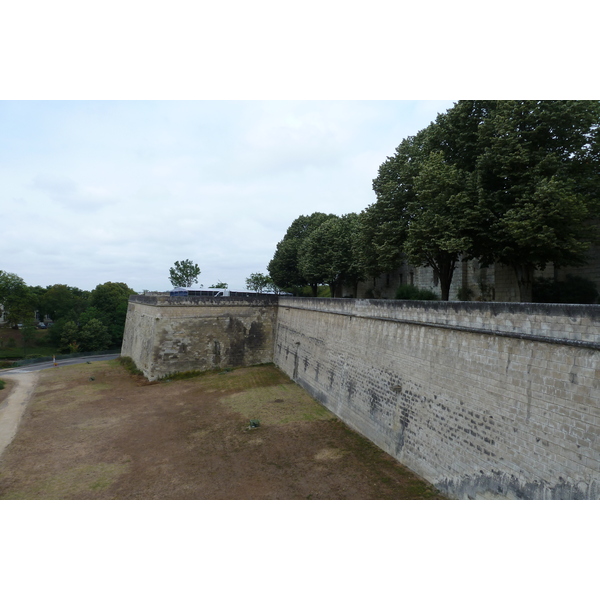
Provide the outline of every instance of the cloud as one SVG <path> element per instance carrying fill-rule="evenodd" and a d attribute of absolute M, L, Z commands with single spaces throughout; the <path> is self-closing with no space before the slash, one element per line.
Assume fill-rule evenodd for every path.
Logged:
<path fill-rule="evenodd" d="M 81 186 L 70 178 L 58 175 L 38 174 L 33 177 L 31 187 L 45 196 L 52 202 L 70 210 L 81 211 L 98 210 L 119 201 L 106 188 L 94 185 Z"/>
<path fill-rule="evenodd" d="M 339 214 L 359 212 L 374 201 L 371 184 L 379 166 L 405 136 L 416 133 L 451 103 L 379 102 L 66 102 L 0 103 L 0 122 L 10 124 L 0 131 L 0 201 L 9 208 L 10 227 L 5 226 L 0 241 L 0 268 L 21 275 L 30 286 L 63 283 L 89 290 L 106 281 L 123 281 L 136 289 L 168 289 L 168 269 L 175 261 L 190 258 L 200 265 L 205 286 L 221 280 L 239 288 L 251 272 L 264 271 L 289 224 L 299 215 L 318 211 Z"/>

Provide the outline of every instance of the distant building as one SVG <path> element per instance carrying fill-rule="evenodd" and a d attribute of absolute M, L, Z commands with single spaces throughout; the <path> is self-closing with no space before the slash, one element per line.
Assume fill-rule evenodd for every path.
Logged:
<path fill-rule="evenodd" d="M 471 289 L 471 299 L 480 301 L 519 302 L 519 292 L 515 274 L 510 267 L 498 264 L 485 268 L 480 266 L 477 260 L 458 262 L 451 284 L 449 300 L 458 300 L 459 290 Z M 385 273 L 375 278 L 369 278 L 358 284 L 357 298 L 373 298 L 394 299 L 399 286 L 403 284 L 411 284 L 421 289 L 431 290 L 441 296 L 439 281 L 431 267 L 414 267 L 405 262 L 401 267 L 389 273 Z M 536 271 L 535 277 L 554 278 L 559 281 L 564 281 L 567 275 L 576 275 L 593 281 L 600 291 L 600 247 L 593 247 L 588 254 L 588 264 L 577 267 L 564 267 L 555 270 L 551 264 L 542 271 Z M 348 297 L 354 295 L 354 289 L 349 286 L 344 286 L 343 295 Z"/>

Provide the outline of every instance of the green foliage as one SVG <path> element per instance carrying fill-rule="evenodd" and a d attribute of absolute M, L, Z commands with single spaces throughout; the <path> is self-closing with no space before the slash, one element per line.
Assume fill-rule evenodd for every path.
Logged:
<path fill-rule="evenodd" d="M 61 335 L 59 343 L 59 350 L 62 352 L 77 352 L 79 341 L 79 330 L 77 324 L 73 321 L 66 321 L 63 326 L 61 331 Z"/>
<path fill-rule="evenodd" d="M 173 268 L 172 266 L 169 270 L 169 280 L 174 287 L 191 287 L 193 284 L 198 282 L 198 276 L 200 275 L 201 271 L 197 264 L 194 263 L 189 259 L 181 261 L 176 261 Z"/>
<path fill-rule="evenodd" d="M 434 301 L 439 300 L 439 296 L 433 292 L 429 290 L 420 289 L 413 285 L 409 284 L 403 284 L 398 287 L 395 298 L 397 299 L 412 300 L 421 300 Z"/>
<path fill-rule="evenodd" d="M 245 281 L 247 289 L 260 293 L 264 291 L 273 291 L 274 285 L 273 280 L 268 276 L 262 273 L 256 272 L 258 273 L 252 273 Z"/>
<path fill-rule="evenodd" d="M 80 315 L 88 308 L 90 293 L 76 288 L 61 284 L 57 284 L 48 287 L 40 297 L 39 306 L 40 314 L 47 315 L 54 321 L 62 318 L 77 321 Z"/>
<path fill-rule="evenodd" d="M 2 380 L 0 380 L 0 390 L 4 389 L 5 387 L 5 382 Z"/>
<path fill-rule="evenodd" d="M 315 282 L 307 280 L 300 271 L 299 262 L 299 252 L 303 242 L 307 239 L 309 235 L 323 223 L 336 215 L 316 212 L 306 216 L 302 215 L 293 221 L 282 240 L 278 244 L 274 255 L 268 266 L 269 274 L 275 285 L 282 289 L 300 288 L 306 285 L 310 285 L 316 297 L 319 281 Z"/>
<path fill-rule="evenodd" d="M 35 309 L 36 300 L 35 296 L 30 290 L 22 278 L 15 274 L 0 270 L 0 304 L 4 306 L 5 318 L 9 323 L 14 325 L 24 322 L 26 319 L 31 318 Z"/>
<path fill-rule="evenodd" d="M 407 237 L 403 248 L 409 262 L 416 266 L 431 266 L 439 278 L 443 300 L 448 300 L 453 273 L 461 255 L 469 252 L 472 243 L 466 232 L 467 220 L 471 204 L 466 173 L 445 162 L 442 151 L 433 151 L 422 162 L 419 173 L 414 179 L 415 200 L 408 204 L 409 223 Z"/>
<path fill-rule="evenodd" d="M 533 302 L 548 303 L 589 304 L 597 303 L 599 298 L 597 286 L 593 281 L 582 277 L 567 274 L 566 281 L 557 281 L 547 278 L 539 278 L 533 281 Z"/>
<path fill-rule="evenodd" d="M 111 345 L 111 337 L 107 328 L 99 319 L 93 318 L 85 323 L 81 328 L 79 335 L 80 345 L 81 351 L 87 352 L 85 351 L 103 350 L 108 349 Z"/>
<path fill-rule="evenodd" d="M 209 287 L 212 289 L 228 289 L 228 284 L 220 281 L 218 281 L 218 283 L 211 286 Z"/>
<path fill-rule="evenodd" d="M 135 294 L 135 291 L 128 287 L 125 283 L 108 282 L 99 285 L 92 291 L 90 299 L 90 305 L 99 311 L 99 318 L 107 328 L 111 338 L 110 345 L 117 346 L 122 343 L 129 297 Z"/>
<path fill-rule="evenodd" d="M 439 276 L 443 299 L 447 298 L 453 272 L 459 258 L 477 258 L 483 266 L 499 262 L 513 268 L 519 283 L 521 302 L 530 300 L 533 271 L 552 262 L 556 267 L 581 264 L 586 250 L 599 236 L 593 220 L 600 215 L 600 101 L 461 101 L 415 136 L 404 139 L 392 157 L 382 164 L 373 185 L 378 201 L 361 214 L 360 233 L 363 241 L 362 262 L 367 273 L 373 276 L 397 267 L 404 252 L 414 265 L 430 265 Z"/>
<path fill-rule="evenodd" d="M 345 280 L 354 284 L 361 278 L 362 274 L 359 261 L 354 251 L 353 241 L 358 219 L 357 214 L 349 214 L 342 217 L 333 217 L 324 222 L 311 233 L 303 242 L 298 253 L 298 265 L 303 276 L 311 285 L 328 284 L 333 298 L 341 295 L 341 287 Z"/>
<path fill-rule="evenodd" d="M 10 273 L 0 270 L 0 304 L 4 305 L 6 310 L 7 305 L 15 294 L 21 293 L 26 286 L 24 280 L 14 273 Z"/>

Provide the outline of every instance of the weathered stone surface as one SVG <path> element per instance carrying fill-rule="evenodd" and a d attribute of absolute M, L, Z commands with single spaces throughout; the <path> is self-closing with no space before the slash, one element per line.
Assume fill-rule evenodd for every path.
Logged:
<path fill-rule="evenodd" d="M 280 299 L 275 346 L 275 363 L 333 412 L 393 456 L 450 495 L 459 498 L 501 497 L 518 498 L 600 498 L 600 351 L 599 339 L 600 307 L 467 303 L 432 303 L 361 300 Z"/>
<path fill-rule="evenodd" d="M 600 306 L 331 299 L 281 297 L 263 300 L 148 297 L 131 298 L 122 353 L 131 357 L 150 379 L 180 371 L 273 362 L 345 422 L 453 498 L 600 498 Z"/>
<path fill-rule="evenodd" d="M 276 298 L 257 299 L 150 296 L 132 296 L 130 300 L 121 355 L 132 357 L 148 379 L 153 380 L 177 372 L 252 365 L 273 361 L 273 332 L 276 315 Z"/>

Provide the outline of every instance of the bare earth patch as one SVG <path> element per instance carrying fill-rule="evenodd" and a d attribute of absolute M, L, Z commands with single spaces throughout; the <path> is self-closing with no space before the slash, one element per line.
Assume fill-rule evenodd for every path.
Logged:
<path fill-rule="evenodd" d="M 349 429 L 274 366 L 260 366 L 207 374 L 191 379 L 151 384 L 128 373 L 115 361 L 69 366 L 41 372 L 38 384 L 15 438 L 0 459 L 0 499 L 437 499 L 442 498 L 431 486 L 358 434 Z M 251 419 L 260 426 L 249 427 Z"/>

